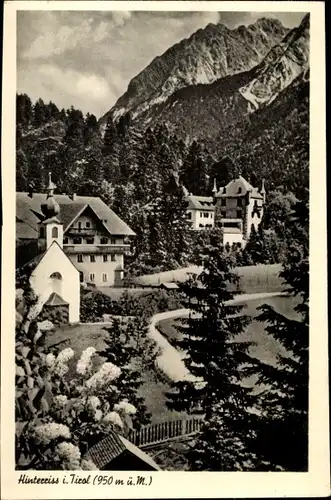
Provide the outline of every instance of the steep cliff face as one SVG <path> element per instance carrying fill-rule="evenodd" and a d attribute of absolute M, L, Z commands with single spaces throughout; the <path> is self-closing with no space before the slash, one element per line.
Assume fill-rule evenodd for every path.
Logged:
<path fill-rule="evenodd" d="M 250 70 L 223 77 L 209 84 L 189 85 L 174 91 L 168 98 L 157 101 L 149 100 L 139 107 L 139 112 L 132 116 L 140 125 L 151 126 L 161 122 L 166 123 L 169 129 L 183 139 L 190 141 L 194 139 L 202 140 L 211 145 L 231 127 L 238 127 L 241 121 L 259 109 L 268 105 L 299 76 L 307 74 L 309 66 L 309 17 L 305 17 L 300 25 L 287 33 L 283 39 L 270 50 L 262 61 Z M 262 20 L 261 25 L 266 21 Z"/>
<path fill-rule="evenodd" d="M 135 118 L 152 106 L 163 103 L 175 92 L 183 88 L 194 85 L 212 83 L 221 78 L 249 70 L 260 63 L 273 46 L 280 42 L 289 31 L 278 20 L 262 18 L 250 26 L 241 26 L 232 30 L 221 24 L 210 24 L 204 29 L 200 29 L 189 38 L 184 40 L 168 49 L 164 54 L 156 58 L 139 74 L 131 80 L 126 93 L 121 96 L 115 105 L 100 121 L 101 125 L 105 123 L 109 113 L 116 119 L 130 111 Z"/>
<path fill-rule="evenodd" d="M 306 15 L 299 26 L 289 32 L 279 44 L 278 44 L 269 52 L 260 65 L 257 72 L 257 76 L 250 81 L 249 84 L 240 89 L 241 95 L 251 103 L 255 109 L 272 102 L 280 92 L 295 80 L 299 75 L 307 70 L 309 66 L 309 15 Z"/>

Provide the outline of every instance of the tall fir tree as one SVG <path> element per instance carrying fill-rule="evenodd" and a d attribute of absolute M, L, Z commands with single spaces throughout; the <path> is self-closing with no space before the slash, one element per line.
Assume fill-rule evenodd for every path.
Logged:
<path fill-rule="evenodd" d="M 177 410 L 204 414 L 204 425 L 192 451 L 187 455 L 191 470 L 222 471 L 249 470 L 254 459 L 249 446 L 250 440 L 254 438 L 253 432 L 255 416 L 251 410 L 254 398 L 250 389 L 242 384 L 241 366 L 249 360 L 246 351 L 249 345 L 238 341 L 234 338 L 243 331 L 249 319 L 241 314 L 241 308 L 230 303 L 234 296 L 229 292 L 228 285 L 237 279 L 232 270 L 232 263 L 220 250 L 222 235 L 218 228 L 209 231 L 209 237 L 200 250 L 200 263 L 204 268 L 197 281 L 192 280 L 181 287 L 187 298 L 187 305 L 192 312 L 179 328 L 182 338 L 177 345 L 186 352 L 184 360 L 186 366 L 195 380 L 175 383 L 172 392 L 168 394 L 170 407 Z"/>
<path fill-rule="evenodd" d="M 277 367 L 261 362 L 257 364 L 253 371 L 259 376 L 259 382 L 264 389 L 260 394 L 261 418 L 256 451 L 267 460 L 287 471 L 308 471 L 308 390 L 309 368 L 309 204 L 301 200 L 294 207 L 293 213 L 288 222 L 288 229 L 292 234 L 292 241 L 288 249 L 287 258 L 283 265 L 281 276 L 287 285 L 289 297 L 293 297 L 296 303 L 295 310 L 298 315 L 296 319 L 290 319 L 286 316 L 278 312 L 270 305 L 261 306 L 261 313 L 257 318 L 265 324 L 266 331 L 276 339 L 284 348 L 285 354 L 278 356 Z"/>
<path fill-rule="evenodd" d="M 47 121 L 46 112 L 46 107 L 44 102 L 41 98 L 39 99 L 38 99 L 33 108 L 34 113 L 33 124 L 35 127 L 39 127 L 43 125 Z"/>
<path fill-rule="evenodd" d="M 184 159 L 182 175 L 182 182 L 189 192 L 195 195 L 208 195 L 209 178 L 208 171 L 208 167 L 206 158 L 206 154 L 201 144 L 193 140 L 189 151 L 185 159 Z"/>

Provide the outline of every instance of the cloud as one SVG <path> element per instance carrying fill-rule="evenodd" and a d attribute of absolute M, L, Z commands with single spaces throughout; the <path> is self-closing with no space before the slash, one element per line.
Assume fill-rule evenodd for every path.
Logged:
<path fill-rule="evenodd" d="M 28 49 L 23 50 L 21 56 L 24 59 L 36 59 L 59 54 L 75 49 L 80 46 L 89 47 L 93 44 L 100 42 L 110 35 L 115 28 L 123 26 L 131 17 L 131 12 L 128 11 L 124 12 L 116 12 L 110 13 L 106 16 L 107 20 L 101 20 L 99 15 L 94 16 L 92 12 L 81 13 L 77 16 L 67 17 L 67 24 L 60 24 L 64 17 L 54 12 L 52 16 L 48 16 L 46 29 L 35 38 Z"/>
<path fill-rule="evenodd" d="M 39 78 L 47 85 L 53 82 L 54 89 L 56 88 L 59 93 L 71 94 L 75 94 L 84 98 L 88 96 L 89 100 L 96 101 L 103 101 L 110 97 L 110 90 L 107 81 L 103 78 L 93 74 L 82 74 L 70 69 L 63 70 L 55 66 L 48 64 L 43 64 L 38 69 Z"/>

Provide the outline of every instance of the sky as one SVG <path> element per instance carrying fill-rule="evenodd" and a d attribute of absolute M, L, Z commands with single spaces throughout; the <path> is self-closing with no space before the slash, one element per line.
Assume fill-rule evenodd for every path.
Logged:
<path fill-rule="evenodd" d="M 33 102 L 40 97 L 47 103 L 51 100 L 60 108 L 68 108 L 72 105 L 85 113 L 90 112 L 99 117 L 109 110 L 126 90 L 130 80 L 146 67 L 155 57 L 160 55 L 172 45 L 189 36 L 200 28 L 204 28 L 207 24 L 221 22 L 231 29 L 241 24 L 249 24 L 261 17 L 276 17 L 286 26 L 292 28 L 300 23 L 305 13 L 233 12 L 170 12 L 92 11 L 17 11 L 17 93 L 27 93 Z"/>

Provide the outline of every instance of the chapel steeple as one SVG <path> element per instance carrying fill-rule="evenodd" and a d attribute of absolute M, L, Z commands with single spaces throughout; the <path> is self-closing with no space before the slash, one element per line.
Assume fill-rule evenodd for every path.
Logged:
<path fill-rule="evenodd" d="M 46 219 L 49 219 L 58 215 L 60 211 L 60 207 L 54 197 L 54 191 L 56 187 L 56 186 L 52 181 L 51 176 L 51 172 L 49 172 L 49 180 L 47 190 L 47 197 L 45 201 L 41 204 L 41 210 Z"/>
<path fill-rule="evenodd" d="M 58 217 L 60 211 L 60 207 L 54 196 L 54 191 L 56 187 L 51 178 L 51 172 L 49 172 L 49 178 L 47 190 L 47 196 L 45 201 L 41 203 L 41 211 L 45 218 L 40 222 L 39 233 L 39 245 L 42 250 L 47 250 L 55 240 L 63 249 L 63 226 Z"/>

